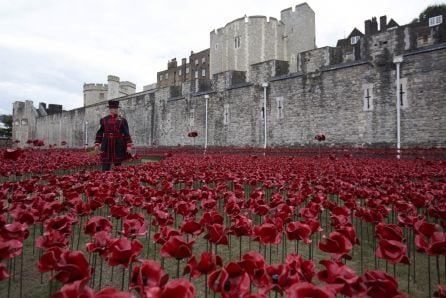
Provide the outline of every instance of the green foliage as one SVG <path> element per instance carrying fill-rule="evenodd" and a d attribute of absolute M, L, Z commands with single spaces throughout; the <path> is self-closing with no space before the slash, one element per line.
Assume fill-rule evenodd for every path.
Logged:
<path fill-rule="evenodd" d="M 446 4 L 441 4 L 437 5 L 434 5 L 428 6 L 425 10 L 420 13 L 419 17 L 419 21 L 425 21 L 432 17 L 440 15 L 446 16 Z"/>
<path fill-rule="evenodd" d="M 0 115 L 0 123 L 1 121 L 4 125 L 4 128 L 0 128 L 0 135 L 4 135 L 7 137 L 11 137 L 12 135 L 12 115 Z"/>

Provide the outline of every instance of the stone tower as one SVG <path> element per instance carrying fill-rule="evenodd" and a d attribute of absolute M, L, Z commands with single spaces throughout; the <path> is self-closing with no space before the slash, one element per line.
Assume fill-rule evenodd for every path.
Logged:
<path fill-rule="evenodd" d="M 284 25 L 284 34 L 283 36 L 285 45 L 286 57 L 285 61 L 289 61 L 290 65 L 290 72 L 297 72 L 297 58 L 299 53 L 316 48 L 315 39 L 315 13 L 307 3 L 303 3 L 296 6 L 294 11 L 290 8 L 281 11 L 281 21 Z"/>
<path fill-rule="evenodd" d="M 108 75 L 108 84 L 100 84 L 92 83 L 84 84 L 83 88 L 84 98 L 84 107 L 104 102 L 106 101 L 135 93 L 136 86 L 133 82 L 125 81 L 120 82 L 120 78 L 113 75 Z"/>

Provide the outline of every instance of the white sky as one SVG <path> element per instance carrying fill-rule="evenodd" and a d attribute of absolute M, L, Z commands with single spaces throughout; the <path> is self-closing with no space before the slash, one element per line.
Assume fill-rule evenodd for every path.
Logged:
<path fill-rule="evenodd" d="M 286 0 L 222 0 L 218 1 L 202 0 L 44 0 L 0 0 L 0 114 L 12 112 L 12 103 L 17 100 L 33 100 L 35 105 L 41 102 L 62 104 L 65 110 L 83 106 L 83 83 L 106 83 L 107 75 L 112 74 L 137 84 L 137 92 L 145 85 L 156 82 L 156 72 L 167 68 L 167 61 L 175 57 L 180 61 L 183 57 L 188 58 L 191 50 L 197 52 L 209 47 L 209 34 L 213 29 L 225 26 L 228 22 L 245 15 L 262 15 L 280 18 L 280 11 L 302 2 Z M 430 4 L 445 4 L 445 0 L 307 0 L 316 17 L 316 46 L 334 46 L 337 40 L 346 37 L 355 26 L 364 33 L 364 20 L 385 15 L 402 25 L 409 23 Z"/>

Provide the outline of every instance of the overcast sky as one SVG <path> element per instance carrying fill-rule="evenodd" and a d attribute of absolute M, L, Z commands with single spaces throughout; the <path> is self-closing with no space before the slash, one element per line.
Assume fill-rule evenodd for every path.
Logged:
<path fill-rule="evenodd" d="M 12 113 L 12 102 L 19 100 L 33 100 L 36 107 L 38 102 L 62 104 L 65 110 L 81 107 L 83 102 L 83 83 L 106 83 L 107 75 L 112 74 L 137 84 L 137 92 L 145 85 L 156 82 L 156 72 L 166 69 L 168 60 L 175 57 L 179 60 L 184 57 L 188 58 L 191 50 L 197 52 L 209 47 L 209 34 L 213 29 L 224 27 L 228 22 L 245 15 L 262 15 L 280 18 L 280 11 L 302 2 L 286 0 L 222 0 L 218 1 L 202 0 L 120 0 L 0 0 L 0 114 Z M 401 25 L 411 22 L 427 5 L 446 3 L 439 0 L 308 0 L 307 2 L 314 11 L 316 19 L 316 46 L 334 46 L 337 40 L 346 37 L 354 27 L 364 32 L 364 20 L 376 16 L 387 15 L 388 19 L 393 18 Z"/>

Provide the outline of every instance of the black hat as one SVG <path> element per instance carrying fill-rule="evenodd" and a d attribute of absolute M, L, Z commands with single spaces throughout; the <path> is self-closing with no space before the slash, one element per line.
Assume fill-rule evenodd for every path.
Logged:
<path fill-rule="evenodd" d="M 119 101 L 113 100 L 109 100 L 108 103 L 108 108 L 119 108 Z"/>

